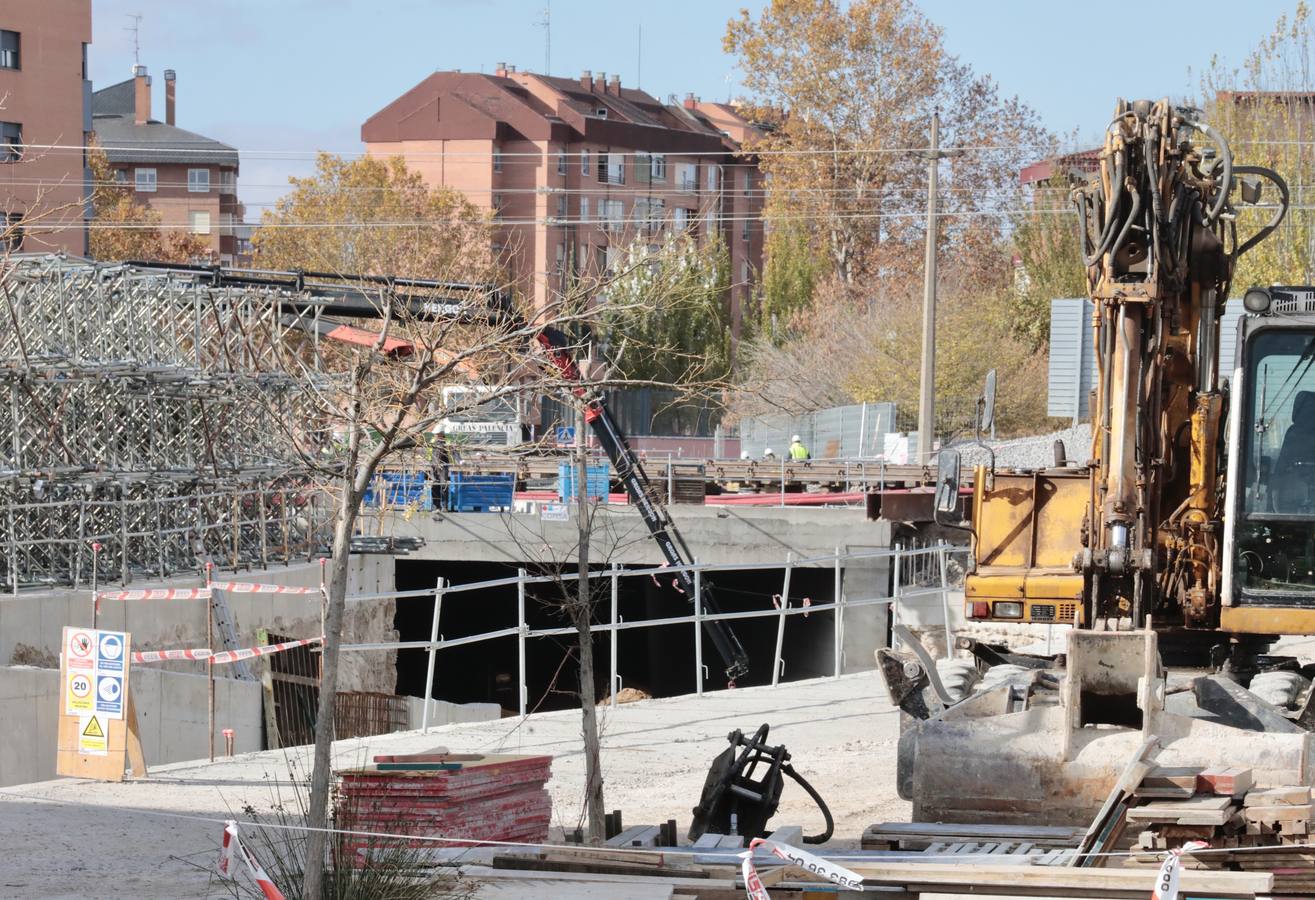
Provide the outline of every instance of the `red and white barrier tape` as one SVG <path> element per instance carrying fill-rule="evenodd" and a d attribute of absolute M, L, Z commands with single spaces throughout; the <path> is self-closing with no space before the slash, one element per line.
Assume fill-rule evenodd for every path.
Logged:
<path fill-rule="evenodd" d="M 209 588 L 234 593 L 266 593 L 296 595 L 318 595 L 323 590 L 319 587 L 304 587 L 241 582 L 213 582 Z"/>
<path fill-rule="evenodd" d="M 833 863 L 790 845 L 762 838 L 753 838 L 748 844 L 748 849 L 740 855 L 740 869 L 744 876 L 744 888 L 750 900 L 772 900 L 753 866 L 753 850 L 760 846 L 772 851 L 773 857 L 778 857 L 804 871 L 810 872 L 851 891 L 863 891 L 863 876 L 839 864 Z"/>
<path fill-rule="evenodd" d="M 218 874 L 222 878 L 236 880 L 236 867 L 234 863 L 234 857 L 240 854 L 252 876 L 267 900 L 285 900 L 285 896 L 274 884 L 255 858 L 240 841 L 236 822 L 230 819 L 225 827 L 221 852 L 217 867 Z"/>
<path fill-rule="evenodd" d="M 163 661 L 188 660 L 199 661 L 209 659 L 216 665 L 268 655 L 311 644 L 323 642 L 322 636 L 245 649 L 217 652 L 204 648 L 133 652 L 132 663 L 147 663 Z"/>
<path fill-rule="evenodd" d="M 1181 870 L 1181 856 L 1184 852 L 1205 849 L 1210 846 L 1207 842 L 1199 841 L 1189 841 L 1179 848 L 1173 849 L 1168 852 L 1157 874 L 1151 900 L 1176 900 Z"/>
<path fill-rule="evenodd" d="M 321 587 L 305 587 L 239 582 L 215 582 L 207 586 L 194 588 L 149 589 L 118 591 L 102 591 L 94 595 L 97 603 L 103 600 L 124 601 L 147 600 L 183 600 L 210 599 L 212 589 L 236 593 L 263 593 L 293 595 L 317 595 L 322 593 Z"/>
<path fill-rule="evenodd" d="M 822 877 L 851 891 L 864 891 L 862 876 L 844 867 L 789 845 L 765 839 L 756 838 L 751 841 L 747 850 L 740 854 L 747 897 L 751 900 L 771 900 L 753 864 L 753 851 L 760 846 L 765 847 L 774 855 L 794 866 Z"/>

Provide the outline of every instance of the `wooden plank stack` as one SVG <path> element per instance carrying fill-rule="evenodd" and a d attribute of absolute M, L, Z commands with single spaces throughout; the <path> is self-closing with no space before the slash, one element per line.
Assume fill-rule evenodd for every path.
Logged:
<path fill-rule="evenodd" d="M 430 753 L 376 758 L 376 765 L 364 768 L 340 771 L 335 807 L 335 823 L 340 829 L 395 835 L 440 836 L 468 840 L 444 842 L 443 846 L 462 846 L 475 841 L 519 841 L 539 843 L 547 841 L 552 805 L 545 785 L 551 776 L 551 756 L 487 755 L 455 755 Z M 390 845 L 385 841 L 363 836 L 347 849 L 356 850 Z M 412 841 L 412 845 L 432 846 L 432 842 Z"/>
<path fill-rule="evenodd" d="M 1231 768 L 1198 770 L 1192 783 L 1192 770 L 1158 770 L 1146 779 L 1148 787 L 1138 793 L 1149 801 L 1128 811 L 1128 822 L 1142 827 L 1130 865 L 1159 866 L 1164 852 L 1194 839 L 1210 843 L 1210 852 L 1183 855 L 1183 867 L 1194 870 L 1272 872 L 1276 895 L 1315 895 L 1315 849 L 1309 848 L 1314 807 L 1310 787 L 1304 785 L 1254 790 L 1251 770 Z"/>

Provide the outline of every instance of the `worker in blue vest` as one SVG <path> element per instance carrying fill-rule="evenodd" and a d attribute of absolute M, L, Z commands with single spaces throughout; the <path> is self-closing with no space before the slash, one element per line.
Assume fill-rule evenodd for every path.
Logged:
<path fill-rule="evenodd" d="M 810 453 L 804 444 L 803 444 L 799 435 L 796 434 L 792 436 L 791 443 L 788 450 L 789 457 L 793 460 L 802 461 L 810 459 Z"/>

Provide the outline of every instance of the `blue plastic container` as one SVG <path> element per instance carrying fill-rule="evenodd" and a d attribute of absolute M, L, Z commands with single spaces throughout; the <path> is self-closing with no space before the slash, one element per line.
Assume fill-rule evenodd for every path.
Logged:
<path fill-rule="evenodd" d="M 378 474 L 366 492 L 363 500 L 364 506 L 409 507 L 429 510 L 433 508 L 430 480 L 424 474 L 384 473 Z"/>
<path fill-rule="evenodd" d="M 586 466 L 586 490 L 589 498 L 607 500 L 609 492 L 610 468 L 607 464 Z M 569 463 L 559 463 L 558 494 L 560 502 L 573 502 L 577 498 L 576 477 L 576 465 Z"/>
<path fill-rule="evenodd" d="M 515 473 L 497 473 L 477 474 L 452 472 L 446 505 L 450 512 L 488 512 L 497 509 L 510 509 L 513 505 L 515 485 Z"/>

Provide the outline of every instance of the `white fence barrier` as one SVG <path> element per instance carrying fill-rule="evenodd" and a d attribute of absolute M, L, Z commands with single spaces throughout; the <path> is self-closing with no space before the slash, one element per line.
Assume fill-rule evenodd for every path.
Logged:
<path fill-rule="evenodd" d="M 900 602 L 939 596 L 945 610 L 947 646 L 953 645 L 949 630 L 947 557 L 967 552 L 965 547 L 941 543 L 927 547 L 856 551 L 802 559 L 788 556 L 783 564 L 692 564 L 685 566 L 621 570 L 615 563 L 609 569 L 590 572 L 589 579 L 610 579 L 610 615 L 608 621 L 591 624 L 591 634 L 610 635 L 610 703 L 614 706 L 622 684 L 618 671 L 618 636 L 621 631 L 673 625 L 691 625 L 693 634 L 696 693 L 701 696 L 708 669 L 704 662 L 702 627 L 708 622 L 775 617 L 778 623 L 771 683 L 777 685 L 784 670 L 784 638 L 787 619 L 797 615 L 833 614 L 833 677 L 839 678 L 843 666 L 844 610 L 890 604 L 894 621 L 898 621 Z M 338 649 L 351 652 L 420 649 L 428 653 L 426 697 L 432 699 L 436 652 L 441 650 L 515 636 L 518 644 L 519 714 L 527 714 L 528 693 L 526 659 L 527 644 L 531 639 L 574 635 L 575 627 L 530 628 L 526 618 L 527 587 L 537 584 L 563 584 L 579 580 L 576 572 L 533 577 L 521 568 L 517 576 L 452 586 L 440 577 L 433 589 L 359 595 L 347 598 L 350 603 L 376 600 L 433 598 L 434 607 L 429 640 L 344 644 Z M 517 587 L 517 623 L 504 628 L 448 640 L 439 631 L 442 602 L 449 595 L 512 585 Z M 760 570 L 785 568 L 780 601 L 765 609 L 710 614 L 704 610 L 702 584 L 705 572 Z M 678 571 L 693 572 L 695 590 L 690 615 L 626 621 L 619 616 L 619 579 L 669 576 Z M 890 560 L 893 588 L 889 597 L 847 598 L 843 589 L 844 562 Z M 819 603 L 789 596 L 792 572 L 797 568 L 833 568 L 833 601 Z M 904 584 L 912 572 L 920 583 L 934 578 L 935 584 Z M 427 717 L 421 728 L 427 731 Z"/>

